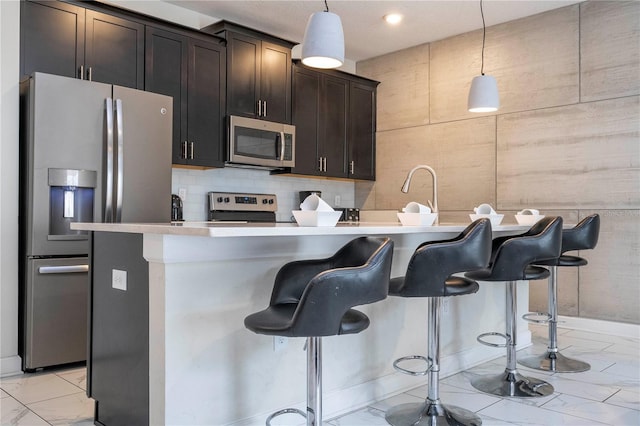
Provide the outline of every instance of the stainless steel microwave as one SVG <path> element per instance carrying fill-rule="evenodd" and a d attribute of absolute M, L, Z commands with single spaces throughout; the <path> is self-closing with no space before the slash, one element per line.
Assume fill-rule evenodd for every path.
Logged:
<path fill-rule="evenodd" d="M 295 126 L 291 125 L 237 116 L 230 116 L 229 123 L 229 139 L 228 162 L 234 164 L 242 164 L 274 168 L 289 167 L 295 167 Z"/>

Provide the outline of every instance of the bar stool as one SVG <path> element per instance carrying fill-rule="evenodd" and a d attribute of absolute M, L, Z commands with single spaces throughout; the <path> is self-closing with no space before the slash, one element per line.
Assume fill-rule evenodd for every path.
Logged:
<path fill-rule="evenodd" d="M 517 280 L 535 280 L 547 278 L 550 272 L 545 268 L 530 264 L 556 258 L 560 255 L 563 222 L 561 217 L 545 217 L 531 227 L 529 231 L 520 235 L 494 238 L 491 263 L 488 269 L 465 273 L 466 277 L 480 281 L 501 282 L 506 281 L 506 334 L 495 332 L 481 334 L 478 338 L 479 343 L 495 347 L 507 347 L 507 365 L 503 374 L 484 376 L 472 380 L 471 385 L 481 391 L 499 396 L 532 397 L 546 396 L 553 393 L 553 387 L 545 381 L 523 376 L 517 371 L 516 358 L 517 332 L 516 318 L 517 310 Z M 481 339 L 490 335 L 505 337 L 505 344 L 496 344 Z"/>
<path fill-rule="evenodd" d="M 331 257 L 323 259 L 295 261 L 285 264 L 277 273 L 268 308 L 245 317 L 245 327 L 258 334 L 291 337 L 306 337 L 307 363 L 307 413 L 291 408 L 284 409 L 270 415 L 265 422 L 268 426 L 274 417 L 289 413 L 296 413 L 306 417 L 308 426 L 322 426 L 322 336 L 328 336 L 359 333 L 367 328 L 370 322 L 367 315 L 351 307 L 380 301 L 387 298 L 393 251 L 393 241 L 387 238 L 360 237 L 349 242 Z"/>
<path fill-rule="evenodd" d="M 440 326 L 441 302 L 443 297 L 458 296 L 477 292 L 479 288 L 477 281 L 451 274 L 487 267 L 491 253 L 491 225 L 489 219 L 481 219 L 474 222 L 455 238 L 450 240 L 427 242 L 419 246 L 415 251 L 408 265 L 406 276 L 391 279 L 389 294 L 393 296 L 406 297 L 429 297 L 427 330 L 428 340 L 428 358 L 416 355 L 400 358 L 394 362 L 394 367 L 402 372 L 413 375 L 429 375 L 427 397 L 423 403 L 402 404 L 391 408 L 386 412 L 386 421 L 393 426 L 426 425 L 482 425 L 481 419 L 471 411 L 455 406 L 442 404 L 439 398 L 440 346 Z M 421 359 L 427 363 L 428 369 L 422 372 L 415 372 L 400 367 L 398 363 L 410 359 Z"/>
<path fill-rule="evenodd" d="M 537 263 L 535 265 L 548 266 L 550 271 L 550 276 L 548 280 L 548 313 L 535 313 L 522 315 L 524 320 L 537 323 L 548 323 L 548 346 L 546 354 L 530 356 L 518 361 L 522 365 L 534 369 L 557 372 L 580 372 L 590 370 L 590 364 L 579 360 L 568 358 L 561 354 L 557 346 L 557 315 L 558 311 L 557 304 L 557 267 L 577 267 L 587 265 L 587 260 L 581 257 L 563 254 L 569 251 L 593 249 L 596 245 L 599 237 L 600 219 L 599 215 L 595 214 L 583 218 L 574 228 L 563 230 L 561 254 L 559 258 Z M 532 317 L 547 317 L 547 319 L 541 320 L 532 319 Z"/>

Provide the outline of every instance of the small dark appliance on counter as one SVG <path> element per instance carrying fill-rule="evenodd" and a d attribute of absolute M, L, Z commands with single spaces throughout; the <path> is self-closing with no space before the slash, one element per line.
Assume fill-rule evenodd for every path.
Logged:
<path fill-rule="evenodd" d="M 342 214 L 339 220 L 339 221 L 344 222 L 359 222 L 360 220 L 360 210 L 357 208 L 337 208 L 334 210 L 338 211 L 342 211 Z"/>
<path fill-rule="evenodd" d="M 321 198 L 323 196 L 322 195 L 321 191 L 317 191 L 312 190 L 308 191 L 299 191 L 299 200 L 300 204 L 309 196 L 313 194 L 314 194 Z"/>
<path fill-rule="evenodd" d="M 172 221 L 183 221 L 183 203 L 181 199 L 178 195 L 174 194 L 172 194 L 171 222 Z"/>

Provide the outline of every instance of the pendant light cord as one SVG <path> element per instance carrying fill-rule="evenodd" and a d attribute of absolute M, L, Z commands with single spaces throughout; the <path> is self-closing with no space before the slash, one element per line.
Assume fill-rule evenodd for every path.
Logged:
<path fill-rule="evenodd" d="M 483 0 L 480 0 L 480 8 L 483 25 L 483 36 L 482 43 L 481 64 L 481 75 L 484 75 L 484 55 L 485 45 L 486 31 L 485 20 L 483 12 Z M 326 0 L 325 0 L 325 4 L 326 4 Z"/>
<path fill-rule="evenodd" d="M 327 2 L 327 0 L 324 0 L 325 6 L 325 12 L 329 12 L 329 8 Z"/>

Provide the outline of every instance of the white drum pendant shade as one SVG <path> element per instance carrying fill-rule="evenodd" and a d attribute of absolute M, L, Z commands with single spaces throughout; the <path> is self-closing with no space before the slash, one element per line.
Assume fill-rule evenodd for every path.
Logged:
<path fill-rule="evenodd" d="M 310 67 L 327 69 L 340 67 L 344 62 L 344 36 L 341 21 L 339 16 L 331 12 L 327 12 L 323 11 L 312 14 L 309 19 L 306 29 L 302 45 L 302 63 Z"/>
<path fill-rule="evenodd" d="M 492 112 L 498 110 L 499 106 L 499 96 L 496 79 L 489 75 L 475 76 L 472 82 L 468 98 L 468 111 L 473 112 Z"/>

